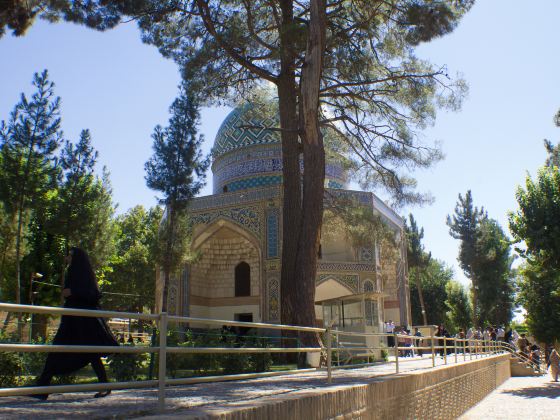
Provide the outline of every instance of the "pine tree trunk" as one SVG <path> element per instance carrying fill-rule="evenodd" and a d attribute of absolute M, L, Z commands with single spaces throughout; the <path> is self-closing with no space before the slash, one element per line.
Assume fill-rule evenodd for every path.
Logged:
<path fill-rule="evenodd" d="M 170 205 L 168 208 L 168 221 L 169 225 L 168 227 L 166 249 L 166 254 L 164 258 L 164 283 L 162 293 L 162 301 L 161 312 L 167 312 L 168 306 L 168 292 L 170 280 L 171 262 L 170 260 L 173 246 L 174 234 L 175 212 Z"/>
<path fill-rule="evenodd" d="M 21 264 L 20 260 L 21 252 L 21 235 L 23 220 L 22 222 L 23 214 L 23 200 L 20 201 L 20 206 L 18 210 L 18 223 L 16 241 L 16 304 L 21 304 Z M 18 313 L 17 318 L 17 339 L 21 341 L 22 331 L 23 327 L 21 319 L 21 313 Z"/>
<path fill-rule="evenodd" d="M 65 268 L 66 270 L 64 257 L 63 256 L 59 276 L 60 274 L 60 288 L 61 292 L 64 288 L 65 282 Z M 68 235 L 65 235 L 64 244 L 64 256 L 68 255 L 69 251 L 69 244 Z M 62 294 L 61 293 L 60 299 L 61 305 L 64 303 L 64 298 Z"/>
<path fill-rule="evenodd" d="M 473 311 L 473 323 L 476 329 L 479 325 L 478 324 L 479 321 L 478 316 L 478 296 L 477 283 L 473 275 L 471 279 L 472 285 L 472 289 Z"/>
<path fill-rule="evenodd" d="M 281 129 L 283 170 L 283 209 L 282 213 L 283 221 L 282 226 L 281 279 L 280 289 L 281 305 L 281 322 L 285 324 L 293 324 L 298 296 L 295 280 L 296 262 L 299 234 L 298 228 L 301 221 L 301 190 L 300 147 L 298 142 L 297 87 L 295 73 L 295 59 L 293 33 L 290 28 L 293 23 L 293 0 L 281 0 L 280 5 L 282 16 L 282 28 L 280 37 L 281 47 L 281 69 L 277 88 L 279 100 L 279 112 Z"/>
<path fill-rule="evenodd" d="M 315 326 L 315 290 L 317 266 L 317 254 L 320 242 L 320 230 L 322 225 L 325 169 L 325 153 L 319 121 L 319 93 L 322 71 L 322 61 L 325 43 L 326 17 L 326 5 L 324 0 L 313 0 L 310 5 L 310 17 L 309 34 L 306 55 L 301 78 L 302 112 L 300 120 L 303 124 L 303 151 L 304 165 L 302 215 L 298 253 L 296 261 L 296 283 L 298 287 L 299 298 L 297 303 L 296 314 L 298 324 L 306 326 Z M 319 337 L 315 334 L 301 334 L 301 341 L 304 346 L 319 346 Z"/>
<path fill-rule="evenodd" d="M 420 275 L 420 267 L 417 267 L 416 274 L 416 282 L 418 293 L 421 309 L 423 321 L 423 325 L 428 325 L 427 319 L 427 315 L 424 301 Z"/>

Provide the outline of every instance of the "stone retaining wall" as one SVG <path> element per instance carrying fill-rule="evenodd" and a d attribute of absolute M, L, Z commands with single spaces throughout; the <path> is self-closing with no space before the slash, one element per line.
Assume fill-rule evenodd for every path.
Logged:
<path fill-rule="evenodd" d="M 228 409 L 202 409 L 185 417 L 193 419 L 205 419 L 218 418 L 222 420 L 262 420 L 362 419 L 449 419 L 456 418 L 480 401 L 511 376 L 510 371 L 509 355 L 499 355 L 466 363 L 439 367 L 434 369 L 375 378 L 350 386 L 346 385 L 305 391 L 230 405 Z"/>

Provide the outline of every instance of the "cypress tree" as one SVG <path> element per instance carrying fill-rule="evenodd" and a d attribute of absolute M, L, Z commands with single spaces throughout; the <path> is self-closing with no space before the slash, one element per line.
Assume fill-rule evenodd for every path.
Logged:
<path fill-rule="evenodd" d="M 174 101 L 170 108 L 171 116 L 168 127 L 164 128 L 157 126 L 152 136 L 153 140 L 153 155 L 145 164 L 146 175 L 145 177 L 148 187 L 162 193 L 159 203 L 165 206 L 164 222 L 160 231 L 160 238 L 162 242 L 159 259 L 164 275 L 164 279 L 161 308 L 163 312 L 167 311 L 167 300 L 170 275 L 184 260 L 188 246 L 187 239 L 188 233 L 187 226 L 184 219 L 185 213 L 191 199 L 195 197 L 204 185 L 205 172 L 209 164 L 208 158 L 203 158 L 200 148 L 204 137 L 197 135 L 197 128 L 200 118 L 198 100 L 190 88 L 183 84 L 180 96 Z"/>

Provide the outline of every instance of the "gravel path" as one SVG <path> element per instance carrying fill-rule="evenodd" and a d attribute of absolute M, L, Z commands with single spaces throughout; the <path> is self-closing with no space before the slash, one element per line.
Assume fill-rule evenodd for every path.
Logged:
<path fill-rule="evenodd" d="M 317 371 L 250 380 L 200 384 L 171 387 L 166 391 L 166 407 L 169 414 L 179 411 L 188 413 L 190 409 L 202 408 L 206 406 L 214 407 L 224 403 L 251 401 L 260 398 L 283 394 L 290 394 L 316 388 L 342 387 L 356 385 L 374 380 L 383 380 L 383 376 L 394 373 L 395 369 L 394 364 L 382 364 L 365 368 L 337 370 L 333 371 L 333 382 L 330 386 L 326 381 L 326 371 Z M 49 419 L 88 418 L 86 420 L 140 417 L 156 413 L 157 391 L 152 389 L 144 390 L 131 390 L 115 391 L 108 397 L 101 399 L 92 398 L 93 392 L 85 393 L 55 394 L 50 396 L 47 401 L 38 401 L 28 397 L 0 397 L 0 419 Z M 431 358 L 427 357 L 401 360 L 400 372 L 431 368 Z M 443 359 L 437 358 L 437 366 L 443 365 Z M 449 360 L 449 365 L 454 362 L 453 355 Z"/>
<path fill-rule="evenodd" d="M 521 419 L 525 420 L 560 419 L 560 383 L 553 382 L 549 374 L 537 377 L 513 377 L 508 380 L 477 405 L 468 411 L 460 418 L 461 420 L 504 419 L 512 420 Z"/>

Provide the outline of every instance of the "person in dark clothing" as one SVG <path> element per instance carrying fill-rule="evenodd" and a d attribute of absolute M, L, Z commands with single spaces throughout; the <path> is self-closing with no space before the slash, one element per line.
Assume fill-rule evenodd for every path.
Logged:
<path fill-rule="evenodd" d="M 442 339 L 438 340 L 438 345 L 439 349 L 435 351 L 437 352 L 435 353 L 439 353 L 439 355 L 443 357 L 444 355 L 444 341 L 445 340 Z M 443 325 L 439 325 L 435 334 L 435 336 L 440 337 L 445 337 L 446 333 L 446 331 Z"/>
<path fill-rule="evenodd" d="M 504 340 L 506 343 L 510 343 L 512 339 L 513 334 L 513 330 L 510 328 L 509 327 L 505 333 Z"/>
<path fill-rule="evenodd" d="M 72 308 L 98 310 L 101 296 L 95 275 L 86 252 L 79 248 L 73 247 L 66 258 L 68 265 L 62 294 L 65 299 L 64 308 Z M 53 345 L 80 345 L 115 346 L 119 345 L 103 318 L 72 316 L 61 316 L 59 328 L 53 340 Z M 109 381 L 100 356 L 105 356 L 98 353 L 49 353 L 47 357 L 43 371 L 37 381 L 37 386 L 48 386 L 54 375 L 61 375 L 68 374 L 91 364 L 101 384 Z M 96 393 L 95 398 L 104 397 L 110 394 L 110 390 Z M 39 394 L 34 397 L 47 400 L 48 394 Z"/>

